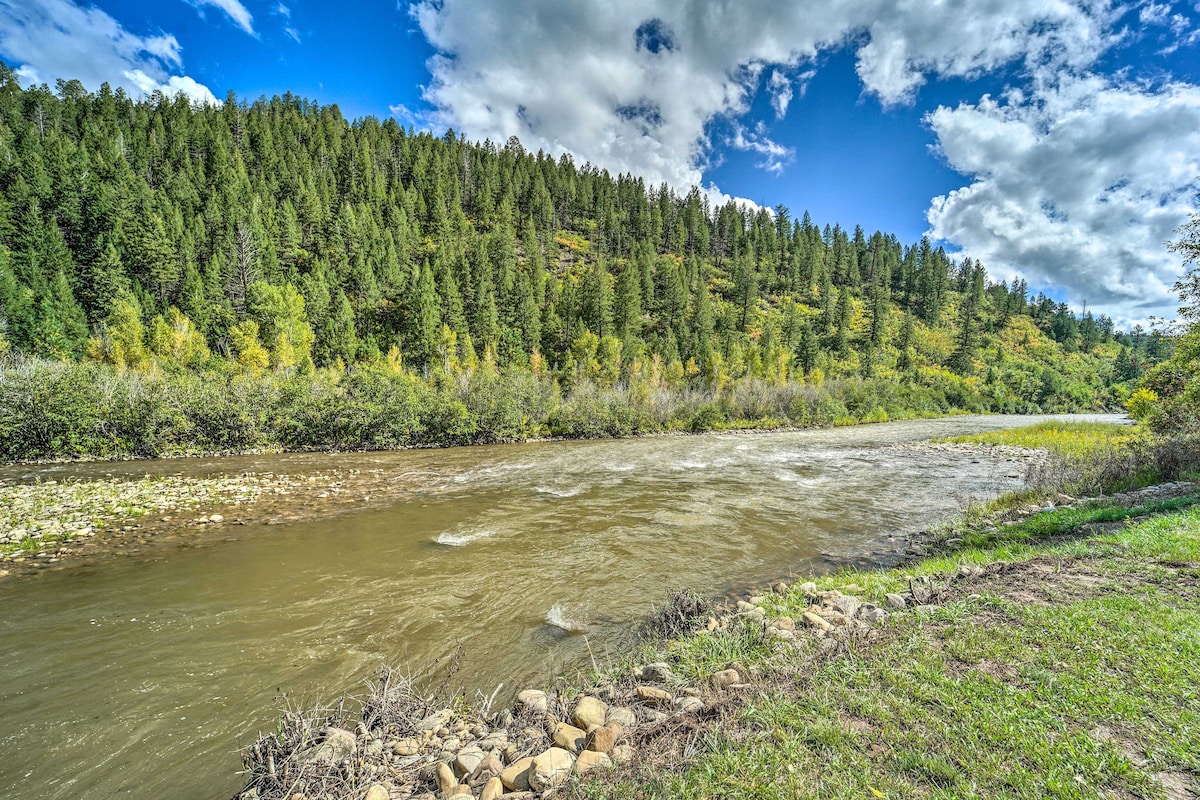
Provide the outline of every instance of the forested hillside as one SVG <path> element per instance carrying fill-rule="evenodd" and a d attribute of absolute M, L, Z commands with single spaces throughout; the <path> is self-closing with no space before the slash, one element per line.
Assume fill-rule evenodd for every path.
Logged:
<path fill-rule="evenodd" d="M 1111 321 L 988 279 L 983 264 L 952 260 L 928 241 L 902 243 L 893 235 L 820 223 L 784 208 L 750 211 L 733 204 L 712 208 L 697 189 L 682 197 L 668 188 L 526 150 L 514 139 L 502 145 L 412 132 L 391 119 L 344 120 L 336 106 L 320 106 L 290 95 L 247 103 L 230 94 L 219 108 L 157 95 L 135 102 L 118 90 L 89 93 L 75 81 L 26 89 L 0 64 L 0 350 L 9 353 L 0 388 L 0 457 L 290 446 L 367 446 L 490 440 L 544 434 L 601 435 L 734 424 L 818 424 L 965 410 L 1081 410 L 1118 404 L 1147 365 L 1167 354 L 1163 337 L 1115 333 Z"/>

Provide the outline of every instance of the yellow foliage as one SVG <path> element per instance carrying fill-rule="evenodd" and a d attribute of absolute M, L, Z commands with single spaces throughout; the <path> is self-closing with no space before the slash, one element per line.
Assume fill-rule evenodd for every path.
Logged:
<path fill-rule="evenodd" d="M 247 371 L 256 373 L 266 369 L 270 364 L 270 355 L 260 342 L 258 337 L 259 327 L 257 323 L 252 320 L 247 320 L 231 328 L 229 333 L 238 365 Z"/>
<path fill-rule="evenodd" d="M 157 314 L 150 326 L 149 337 L 150 349 L 156 356 L 181 365 L 193 366 L 207 360 L 211 354 L 203 337 L 187 316 L 173 306 L 168 309 L 166 318 Z"/>
<path fill-rule="evenodd" d="M 530 370 L 536 377 L 540 378 L 544 377 L 546 370 L 545 360 L 536 348 L 530 353 Z"/>
<path fill-rule="evenodd" d="M 396 374 L 403 374 L 404 370 L 402 353 L 397 345 L 393 344 L 390 348 L 386 356 L 386 363 L 389 370 Z"/>
<path fill-rule="evenodd" d="M 1154 410 L 1159 398 L 1155 391 L 1143 387 L 1138 389 L 1125 401 L 1125 406 L 1131 417 L 1137 420 L 1147 419 Z"/>

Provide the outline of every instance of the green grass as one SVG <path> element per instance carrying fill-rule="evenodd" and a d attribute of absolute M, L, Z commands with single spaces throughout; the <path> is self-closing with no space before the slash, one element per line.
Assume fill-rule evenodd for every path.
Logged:
<path fill-rule="evenodd" d="M 1089 455 L 1099 450 L 1115 449 L 1129 444 L 1147 436 L 1141 427 L 1116 423 L 1102 423 L 1047 421 L 1029 426 L 965 436 L 952 437 L 942 440 L 947 442 L 996 445 L 1047 449 L 1066 457 L 1080 457 Z"/>
<path fill-rule="evenodd" d="M 729 720 L 710 726 L 693 744 L 681 769 L 638 769 L 577 789 L 583 795 L 652 798 L 1034 798 L 1167 797 L 1156 774 L 1170 773 L 1196 791 L 1200 769 L 1200 507 L 1169 510 L 1196 501 L 1187 498 L 1134 509 L 1106 507 L 1039 514 L 1012 528 L 1013 537 L 895 570 L 832 575 L 818 581 L 825 589 L 855 582 L 871 597 L 907 587 L 908 577 L 950 572 L 959 565 L 1008 561 L 1009 570 L 959 591 L 951 602 L 928 611 L 895 613 L 873 641 L 821 656 L 817 639 L 804 638 L 795 650 L 778 651 L 751 633 L 704 633 L 665 644 L 659 654 L 697 677 L 736 661 L 763 670 L 762 686 Z M 1165 512 L 1093 538 L 1057 539 L 1091 523 L 1120 520 L 1147 511 Z M 799 616 L 807 602 L 796 591 L 768 599 L 769 611 Z"/>

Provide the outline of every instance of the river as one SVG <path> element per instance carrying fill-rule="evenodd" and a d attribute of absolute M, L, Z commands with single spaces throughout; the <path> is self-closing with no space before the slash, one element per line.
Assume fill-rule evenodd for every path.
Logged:
<path fill-rule="evenodd" d="M 1042 417 L 987 415 L 800 432 L 710 435 L 353 454 L 293 454 L 0 469 L 0 479 L 134 477 L 150 474 L 208 475 L 262 470 L 301 477 L 334 467 L 370 483 L 348 503 L 332 504 L 315 491 L 281 501 L 300 510 L 291 522 L 278 503 L 258 521 L 217 534 L 187 533 L 150 546 L 0 582 L 0 796 L 15 798 L 226 798 L 240 788 L 238 749 L 269 729 L 285 701 L 303 706 L 359 691 L 381 664 L 409 665 L 418 674 L 445 669 L 460 642 L 463 655 L 454 679 L 469 689 L 522 688 L 628 648 L 635 625 L 673 586 L 720 594 L 896 549 L 886 537 L 920 529 L 960 511 L 965 504 L 1021 485 L 1025 468 L 1003 458 L 920 447 L 926 438 L 1025 425 Z"/>

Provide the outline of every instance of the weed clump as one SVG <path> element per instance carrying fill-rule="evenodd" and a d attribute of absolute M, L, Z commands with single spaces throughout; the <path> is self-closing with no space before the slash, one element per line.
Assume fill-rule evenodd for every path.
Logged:
<path fill-rule="evenodd" d="M 707 620 L 714 608 L 712 601 L 691 590 L 674 590 L 669 596 L 666 603 L 650 615 L 644 625 L 644 631 L 649 637 L 668 639 L 677 638 L 692 632 Z"/>

